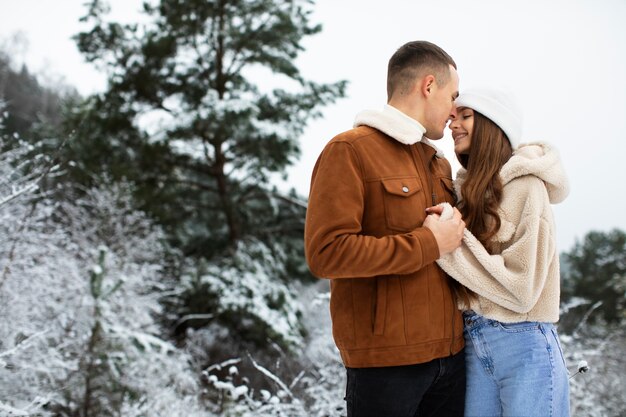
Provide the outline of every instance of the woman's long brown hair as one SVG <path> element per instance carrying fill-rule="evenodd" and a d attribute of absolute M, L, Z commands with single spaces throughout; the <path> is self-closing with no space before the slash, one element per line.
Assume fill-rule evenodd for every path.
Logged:
<path fill-rule="evenodd" d="M 501 225 L 501 220 L 497 212 L 502 196 L 503 185 L 499 175 L 500 170 L 512 155 L 512 148 L 509 141 L 503 131 L 492 121 L 478 112 L 474 111 L 474 121 L 469 154 L 457 155 L 458 160 L 467 171 L 466 179 L 461 188 L 461 200 L 457 206 L 468 228 L 491 254 L 493 248 L 490 240 L 498 231 Z"/>
<path fill-rule="evenodd" d="M 466 179 L 461 188 L 461 201 L 457 204 L 467 228 L 483 245 L 490 254 L 494 250 L 490 240 L 497 232 L 501 225 L 501 220 L 497 212 L 502 196 L 503 185 L 498 174 L 502 167 L 512 156 L 512 148 L 504 132 L 492 121 L 475 110 L 470 149 L 468 154 L 457 154 L 457 158 L 463 167 L 467 170 Z M 470 297 L 472 291 L 453 280 L 453 290 L 457 298 L 462 300 L 466 307 L 470 308 Z"/>

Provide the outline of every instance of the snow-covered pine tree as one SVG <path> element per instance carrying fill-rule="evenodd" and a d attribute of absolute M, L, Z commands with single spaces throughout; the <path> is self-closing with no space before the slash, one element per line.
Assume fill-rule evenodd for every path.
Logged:
<path fill-rule="evenodd" d="M 136 183 L 138 204 L 164 227 L 170 241 L 192 261 L 191 275 L 202 275 L 202 285 L 186 285 L 179 316 L 173 320 L 182 336 L 187 327 L 199 327 L 215 322 L 259 345 L 277 343 L 284 348 L 296 346 L 301 325 L 284 315 L 298 308 L 288 306 L 294 280 L 311 278 L 303 260 L 302 238 L 306 205 L 296 194 L 284 195 L 270 184 L 271 176 L 285 174 L 286 167 L 299 155 L 298 139 L 310 119 L 320 115 L 319 108 L 344 96 L 345 82 L 322 84 L 304 79 L 295 63 L 303 48 L 303 38 L 318 33 L 322 27 L 309 22 L 314 0 L 163 0 L 144 4 L 142 23 L 124 24 L 108 21 L 105 1 L 92 0 L 83 19 L 91 28 L 75 36 L 83 56 L 108 72 L 109 86 L 105 93 L 88 98 L 75 118 L 76 139 L 67 145 L 76 164 L 75 179 L 93 178 L 92 174 L 106 172 L 115 180 L 125 177 Z M 276 302 L 269 293 L 257 298 L 254 292 L 262 288 L 285 295 Z M 233 304 L 221 288 L 236 293 L 239 289 L 244 298 Z M 258 288 L 247 289 L 249 276 L 259 273 Z M 291 325 L 280 334 L 274 330 L 285 321 Z M 272 253 L 273 260 L 262 254 L 262 260 L 252 259 L 260 253 Z M 180 320 L 189 317 L 213 317 L 205 320 Z M 259 311 L 272 312 L 264 317 Z"/>
<path fill-rule="evenodd" d="M 108 71 L 110 85 L 105 93 L 90 98 L 82 113 L 77 135 L 81 143 L 72 144 L 78 169 L 96 172 L 107 170 L 115 179 L 125 175 L 139 185 L 138 196 L 144 205 L 169 232 L 172 239 L 185 253 L 209 258 L 222 254 L 225 247 L 235 248 L 240 240 L 250 236 L 264 240 L 277 235 L 301 235 L 302 222 L 291 222 L 293 200 L 277 192 L 268 184 L 271 174 L 282 174 L 299 154 L 298 140 L 309 119 L 319 115 L 318 108 L 344 96 L 345 82 L 322 84 L 304 80 L 296 65 L 296 59 L 303 50 L 302 39 L 320 31 L 321 27 L 310 23 L 312 0 L 163 0 L 145 4 L 143 23 L 123 24 L 106 21 L 107 6 L 103 0 L 91 0 L 84 19 L 92 28 L 76 36 L 79 48 L 86 58 Z M 304 207 L 297 203 L 297 218 L 302 219 Z"/>

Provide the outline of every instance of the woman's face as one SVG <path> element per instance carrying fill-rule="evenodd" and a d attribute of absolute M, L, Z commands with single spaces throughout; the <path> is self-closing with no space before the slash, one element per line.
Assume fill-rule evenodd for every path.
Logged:
<path fill-rule="evenodd" d="M 468 154 L 470 149 L 474 120 L 474 112 L 472 109 L 465 107 L 461 107 L 457 109 L 457 116 L 451 122 L 449 126 L 452 132 L 452 136 L 454 140 L 454 150 L 457 155 Z"/>

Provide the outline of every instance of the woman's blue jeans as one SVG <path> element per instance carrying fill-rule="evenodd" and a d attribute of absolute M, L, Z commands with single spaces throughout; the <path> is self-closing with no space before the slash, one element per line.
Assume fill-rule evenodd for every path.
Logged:
<path fill-rule="evenodd" d="M 533 322 L 503 323 L 485 318 L 471 311 L 464 313 L 464 326 L 467 378 L 465 416 L 470 417 L 506 416 L 527 417 L 569 416 L 569 397 L 568 374 L 555 326 L 551 323 Z"/>

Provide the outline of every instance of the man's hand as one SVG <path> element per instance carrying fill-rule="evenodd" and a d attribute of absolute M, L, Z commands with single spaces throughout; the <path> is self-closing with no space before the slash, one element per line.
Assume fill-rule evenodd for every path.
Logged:
<path fill-rule="evenodd" d="M 444 209 L 443 205 L 439 204 L 441 205 L 432 206 L 425 209 L 427 210 L 425 210 L 427 214 L 436 214 L 440 216 L 442 215 Z M 456 210 L 456 208 L 453 209 Z"/>
<path fill-rule="evenodd" d="M 442 256 L 453 251 L 460 246 L 465 228 L 465 224 L 460 213 L 457 208 L 453 208 L 453 215 L 451 219 L 447 220 L 440 220 L 440 207 L 437 206 L 427 209 L 427 213 L 432 213 L 427 216 L 422 226 L 429 228 L 434 235 L 438 245 L 440 256 Z"/>

